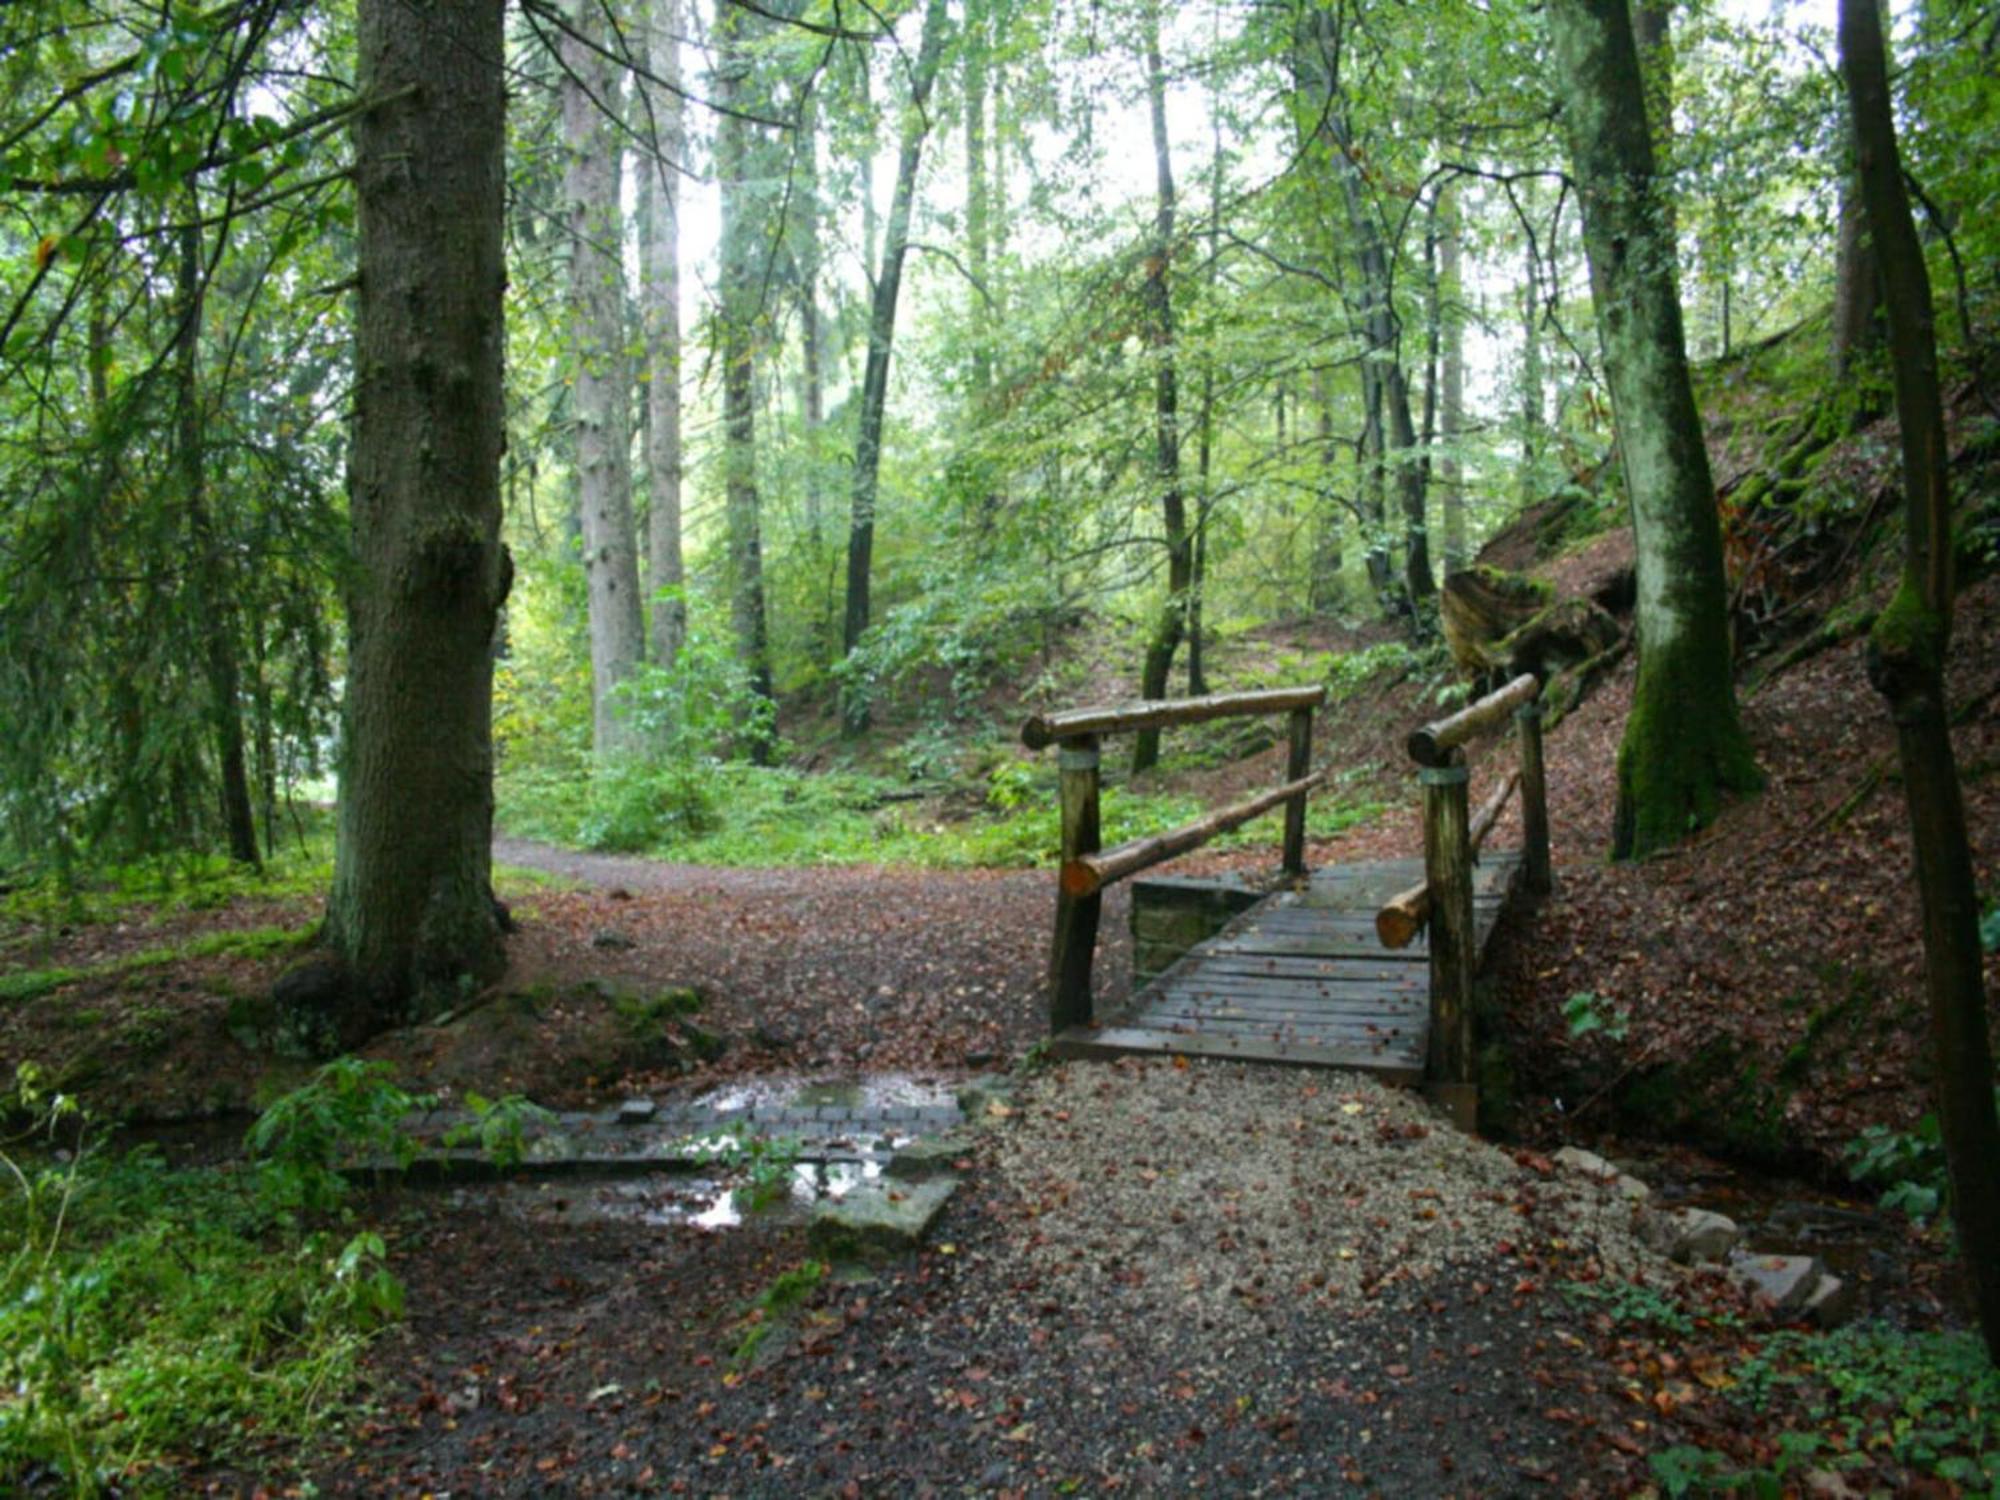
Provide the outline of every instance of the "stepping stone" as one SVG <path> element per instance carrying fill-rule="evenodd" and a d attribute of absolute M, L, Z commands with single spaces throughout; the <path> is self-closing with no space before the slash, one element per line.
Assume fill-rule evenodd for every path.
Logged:
<path fill-rule="evenodd" d="M 808 1242 L 815 1253 L 831 1261 L 878 1263 L 917 1249 L 957 1188 L 957 1180 L 945 1178 L 916 1183 L 886 1180 L 864 1184 L 836 1200 L 824 1200 L 816 1206 L 808 1228 Z"/>
<path fill-rule="evenodd" d="M 1650 1246 L 1679 1264 L 1717 1263 L 1724 1260 L 1740 1241 L 1742 1232 L 1739 1226 L 1726 1216 L 1706 1209 L 1692 1208 L 1675 1212 L 1650 1215 L 1643 1221 L 1642 1234 Z"/>
<path fill-rule="evenodd" d="M 955 1176 L 955 1163 L 966 1156 L 972 1145 L 963 1135 L 951 1133 L 917 1139 L 895 1154 L 885 1170 L 889 1179 L 902 1182 L 919 1182 Z"/>
<path fill-rule="evenodd" d="M 1753 1291 L 1769 1298 L 1778 1314 L 1787 1317 L 1802 1313 L 1822 1282 L 1829 1279 L 1817 1258 L 1808 1256 L 1760 1255 L 1739 1251 L 1729 1257 L 1729 1269 Z"/>
<path fill-rule="evenodd" d="M 618 1123 L 627 1125 L 640 1124 L 651 1121 L 657 1113 L 657 1105 L 652 1099 L 640 1097 L 623 1100 L 619 1106 L 617 1114 Z"/>

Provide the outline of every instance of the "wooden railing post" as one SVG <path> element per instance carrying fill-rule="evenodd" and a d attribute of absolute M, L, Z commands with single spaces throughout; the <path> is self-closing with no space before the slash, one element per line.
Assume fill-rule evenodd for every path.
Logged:
<path fill-rule="evenodd" d="M 1050 971 L 1051 994 L 1050 1015 L 1052 1035 L 1073 1026 L 1089 1026 L 1093 1021 L 1091 972 L 1102 904 L 1101 894 L 1074 895 L 1059 882 Z M 1079 856 L 1097 853 L 1101 846 L 1099 806 L 1099 741 L 1093 734 L 1060 741 L 1061 857 L 1065 868 Z"/>
<path fill-rule="evenodd" d="M 1528 890 L 1535 895 L 1547 895 L 1553 887 L 1542 734 L 1542 717 L 1539 701 L 1524 704 L 1515 712 L 1518 726 L 1524 851 L 1524 881 Z"/>
<path fill-rule="evenodd" d="M 1283 868 L 1287 875 L 1298 876 L 1305 874 L 1305 837 L 1308 793 L 1301 791 L 1287 801 L 1284 825 Z M 1296 782 L 1308 776 L 1311 758 L 1312 710 L 1309 706 L 1291 710 L 1289 717 L 1289 751 L 1286 775 L 1287 784 Z"/>
<path fill-rule="evenodd" d="M 1473 995 L 1476 961 L 1468 806 L 1469 773 L 1460 754 L 1452 751 L 1453 764 L 1422 767 L 1424 844 L 1427 878 L 1433 898 L 1429 922 L 1431 1005 L 1427 1075 L 1430 1095 L 1444 1106 L 1460 1128 L 1469 1132 L 1477 1127 L 1477 1101 L 1473 1041 Z"/>

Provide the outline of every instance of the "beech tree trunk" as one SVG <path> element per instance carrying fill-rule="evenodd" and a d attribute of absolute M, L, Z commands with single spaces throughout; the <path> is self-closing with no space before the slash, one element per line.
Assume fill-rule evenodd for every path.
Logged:
<path fill-rule="evenodd" d="M 862 388 L 851 503 L 843 646 L 851 657 L 870 623 L 872 552 L 882 444 L 894 332 L 923 146 L 929 129 L 928 101 L 941 54 L 947 15 L 945 0 L 927 0 L 918 57 L 911 75 L 911 94 L 902 120 L 898 169 L 872 299 L 868 349 Z M 865 731 L 870 719 L 869 685 L 850 678 L 843 691 L 843 727 L 849 735 Z"/>
<path fill-rule="evenodd" d="M 1632 512 L 1637 556 L 1639 672 L 1619 757 L 1613 857 L 1635 859 L 1669 846 L 1713 820 L 1726 793 L 1753 791 L 1762 784 L 1735 702 L 1719 519 L 1703 438 L 1688 373 L 1672 243 L 1663 227 L 1632 27 L 1625 0 L 1553 0 L 1548 12 L 1557 75 L 1563 82 L 1563 120 L 1579 194 L 1603 357 Z"/>
<path fill-rule="evenodd" d="M 640 82 L 641 96 L 649 107 L 654 156 L 641 162 L 652 188 L 641 225 L 642 322 L 645 348 L 647 429 L 644 449 L 649 503 L 648 560 L 649 583 L 654 595 L 651 619 L 651 645 L 653 662 L 666 669 L 675 665 L 686 633 L 685 572 L 682 537 L 681 323 L 678 218 L 685 143 L 684 101 L 680 92 L 680 0 L 650 0 L 645 33 L 648 70 L 659 82 Z M 673 597 L 659 599 L 662 589 L 675 591 Z"/>
<path fill-rule="evenodd" d="M 1160 44 L 1158 5 L 1148 0 L 1143 17 L 1149 103 L 1156 172 L 1156 213 L 1153 244 L 1147 257 L 1143 295 L 1146 308 L 1147 338 L 1154 364 L 1156 460 L 1163 530 L 1168 557 L 1168 592 L 1142 662 L 1141 697 L 1154 701 L 1166 697 L 1173 661 L 1184 634 L 1192 581 L 1192 551 L 1181 484 L 1177 367 L 1170 273 L 1177 206 L 1166 117 L 1165 74 Z M 1158 763 L 1160 738 L 1158 729 L 1142 729 L 1135 737 L 1132 770 L 1136 774 Z"/>
<path fill-rule="evenodd" d="M 570 249 L 568 300 L 575 452 L 590 637 L 594 749 L 599 756 L 631 750 L 635 740 L 615 693 L 643 661 L 644 631 L 631 494 L 628 369 L 619 195 L 622 154 L 613 117 L 620 79 L 605 49 L 601 10 L 595 0 L 575 4 L 561 46 L 564 69 L 560 92 L 566 154 L 563 183 Z"/>
<path fill-rule="evenodd" d="M 504 47 L 502 0 L 439 0 L 420 8 L 395 0 L 359 0 L 359 96 L 386 101 L 358 115 L 355 130 L 360 275 L 350 499 L 353 562 L 347 594 L 348 653 L 335 866 L 325 941 L 345 972 L 297 1022 L 318 1024 L 299 1040 L 323 1050 L 350 1044 L 376 1027 L 459 1003 L 461 982 L 489 982 L 505 968 L 500 916 L 489 889 L 492 810 L 491 687 L 495 626 L 513 574 L 501 537 Z"/>
<path fill-rule="evenodd" d="M 1894 720 L 1912 831 L 1936 1075 L 1936 1099 L 1952 1189 L 1951 1210 L 1989 1358 L 2000 1364 L 2000 1124 L 1996 1119 L 1992 1059 L 1978 924 L 1980 910 L 1948 720 L 1944 669 L 1953 613 L 1949 455 L 1938 376 L 1930 283 L 1901 176 L 1880 15 L 1874 0 L 1842 0 L 1839 12 L 1840 52 L 1854 130 L 1859 180 L 1881 267 L 1902 447 L 1906 502 L 1906 552 L 1901 586 L 1870 632 L 1868 671 Z"/>
<path fill-rule="evenodd" d="M 1462 296 L 1462 231 L 1456 191 L 1447 191 L 1440 213 L 1438 278 L 1440 355 L 1440 449 L 1436 470 L 1442 515 L 1444 568 L 1447 575 L 1465 568 L 1470 558 L 1462 462 L 1458 447 L 1464 425 L 1464 321 L 1459 307 Z"/>
<path fill-rule="evenodd" d="M 743 41 L 750 15 L 728 0 L 717 0 L 713 31 L 716 48 L 715 91 L 721 109 L 716 120 L 715 169 L 721 192 L 719 359 L 723 371 L 724 489 L 730 572 L 731 619 L 738 657 L 755 694 L 770 702 L 773 698 L 761 549 L 761 524 L 755 436 L 757 325 L 762 301 L 760 244 L 764 225 L 756 207 L 752 165 L 752 125 L 740 115 L 746 106 L 751 63 Z M 761 726 L 746 726 L 741 748 L 755 763 L 767 763 L 772 750 L 769 733 Z"/>
<path fill-rule="evenodd" d="M 1313 614 L 1324 615 L 1332 613 L 1339 600 L 1339 580 L 1343 562 L 1341 547 L 1342 509 L 1334 494 L 1334 418 L 1330 375 L 1323 366 L 1315 366 L 1312 372 L 1312 394 L 1316 415 L 1317 462 L 1320 474 L 1313 524 L 1312 557 L 1308 590 L 1308 606 Z"/>

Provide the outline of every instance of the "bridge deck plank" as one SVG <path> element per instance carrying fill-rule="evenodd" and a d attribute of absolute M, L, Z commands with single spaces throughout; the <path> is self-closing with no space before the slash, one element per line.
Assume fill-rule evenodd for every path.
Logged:
<path fill-rule="evenodd" d="M 1381 948 L 1372 923 L 1378 906 L 1424 877 L 1421 859 L 1360 862 L 1314 871 L 1303 888 L 1279 892 L 1235 919 L 1215 937 L 1193 949 L 1134 996 L 1124 1012 L 1093 1028 L 1071 1028 L 1053 1039 L 1059 1056 L 1181 1055 L 1367 1071 L 1399 1085 L 1421 1083 L 1428 1038 L 1428 951 L 1423 936 L 1400 951 Z M 1474 872 L 1475 939 L 1483 953 L 1516 885 L 1520 855 L 1489 853 Z"/>

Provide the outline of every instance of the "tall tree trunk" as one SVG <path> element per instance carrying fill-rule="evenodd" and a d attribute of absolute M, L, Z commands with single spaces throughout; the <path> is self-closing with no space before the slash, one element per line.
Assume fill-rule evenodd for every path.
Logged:
<path fill-rule="evenodd" d="M 1356 452 L 1362 520 L 1366 535 L 1364 561 L 1371 592 L 1384 612 L 1392 611 L 1397 597 L 1385 500 L 1385 449 L 1383 433 L 1384 384 L 1365 364 L 1362 372 L 1363 428 Z"/>
<path fill-rule="evenodd" d="M 1212 465 L 1216 358 L 1212 348 L 1205 353 L 1202 364 L 1198 450 L 1198 488 L 1191 565 L 1190 594 L 1187 614 L 1188 630 L 1187 684 L 1189 697 L 1208 693 L 1204 623 L 1205 596 L 1209 577 L 1208 553 L 1214 500 Z M 1221 131 L 1220 70 L 1211 72 L 1209 107 L 1212 140 L 1209 206 L 1207 283 L 1211 301 L 1220 275 L 1220 231 L 1224 162 Z"/>
<path fill-rule="evenodd" d="M 1523 297 L 1522 430 L 1522 449 L 1520 502 L 1524 505 L 1543 499 L 1543 481 L 1541 473 L 1542 441 L 1545 428 L 1545 397 L 1541 340 L 1542 304 L 1541 267 L 1535 243 L 1531 240 L 1527 243 Z"/>
<path fill-rule="evenodd" d="M 1720 531 L 1714 490 L 1688 373 L 1672 247 L 1665 242 L 1657 204 L 1652 145 L 1643 108 L 1637 57 L 1626 0 L 1553 0 L 1548 15 L 1558 77 L 1564 81 L 1563 120 L 1579 194 L 1603 355 L 1632 512 L 1637 556 L 1639 671 L 1619 757 L 1613 855 L 1635 859 L 1664 848 L 1713 820 L 1726 792 L 1750 792 L 1762 784 L 1735 700 Z"/>
<path fill-rule="evenodd" d="M 967 0 L 962 42 L 964 149 L 967 186 L 966 241 L 968 268 L 972 282 L 972 393 L 975 410 L 983 412 L 991 390 L 993 375 L 993 348 L 988 335 L 984 299 L 990 295 L 990 175 L 987 146 L 987 84 L 990 22 L 985 0 Z"/>
<path fill-rule="evenodd" d="M 881 451 L 895 323 L 923 146 L 929 127 L 928 100 L 942 50 L 947 14 L 945 0 L 927 0 L 918 57 L 911 78 L 911 94 L 902 120 L 898 169 L 872 301 L 867 359 L 862 387 L 851 505 L 843 646 L 851 658 L 869 624 L 872 554 Z M 869 684 L 850 678 L 843 693 L 843 723 L 850 735 L 865 730 L 869 722 Z"/>
<path fill-rule="evenodd" d="M 355 126 L 360 275 L 350 499 L 353 563 L 348 590 L 348 664 L 335 865 L 325 940 L 347 970 L 340 1000 L 323 994 L 288 1017 L 296 1041 L 319 1050 L 348 1045 L 377 1025 L 459 1003 L 461 980 L 488 982 L 505 968 L 500 916 L 490 892 L 492 789 L 491 707 L 492 643 L 513 570 L 500 538 L 505 48 L 502 0 L 436 0 L 421 9 L 396 0 L 359 0 L 359 94 L 382 101 L 359 115 Z"/>
<path fill-rule="evenodd" d="M 209 717 L 214 734 L 220 781 L 222 823 L 231 859 L 258 867 L 259 853 L 248 779 L 239 690 L 240 678 L 233 593 L 225 555 L 209 513 L 199 363 L 199 344 L 204 300 L 198 193 L 190 186 L 190 222 L 180 230 L 177 283 L 179 325 L 176 370 L 176 456 L 192 542 L 195 610 L 204 650 Z"/>
<path fill-rule="evenodd" d="M 715 167 L 721 194 L 719 353 L 723 374 L 724 484 L 730 570 L 731 619 L 738 657 L 756 696 L 774 705 L 762 560 L 761 521 L 756 469 L 756 353 L 761 296 L 759 251 L 764 225 L 756 207 L 751 124 L 741 117 L 749 101 L 750 58 L 744 43 L 750 15 L 728 0 L 717 0 L 713 31 L 716 47 L 716 97 L 721 109 L 716 122 Z M 755 763 L 768 763 L 773 748 L 767 725 L 746 725 L 740 747 Z"/>
<path fill-rule="evenodd" d="M 1461 305 L 1464 294 L 1462 271 L 1462 225 L 1456 190 L 1448 190 L 1441 210 L 1439 248 L 1439 329 L 1441 341 L 1440 448 L 1436 472 L 1442 513 L 1444 566 L 1447 573 L 1463 569 L 1470 559 L 1462 460 L 1459 445 L 1464 429 L 1464 319 Z"/>
<path fill-rule="evenodd" d="M 1838 232 L 1834 299 L 1831 323 L 1831 352 L 1836 379 L 1846 379 L 1861 357 L 1881 348 L 1887 335 L 1883 304 L 1882 276 L 1868 222 L 1869 216 L 1853 162 L 1843 162 L 1840 173 Z"/>
<path fill-rule="evenodd" d="M 564 190 L 570 249 L 568 301 L 578 499 L 588 597 L 594 749 L 601 756 L 633 749 L 634 738 L 616 693 L 643 661 L 644 631 L 631 493 L 628 368 L 619 198 L 621 154 L 614 110 L 619 79 L 602 40 L 602 12 L 595 0 L 578 0 L 562 43 L 561 105 L 566 151 Z"/>
<path fill-rule="evenodd" d="M 1938 378 L 1930 283 L 1901 176 L 1880 15 L 1874 0 L 1842 0 L 1839 12 L 1840 51 L 1857 147 L 1859 179 L 1882 270 L 1905 475 L 1906 551 L 1901 587 L 1870 633 L 1868 670 L 1896 726 L 1905 795 L 1910 815 L 1922 925 L 1939 1117 L 1952 1188 L 1952 1213 L 1989 1359 L 2000 1364 L 2000 1149 L 1979 934 L 1979 905 L 1948 721 L 1944 670 L 1953 611 L 1949 454 Z"/>
<path fill-rule="evenodd" d="M 1377 416 L 1378 453 L 1384 467 L 1393 472 L 1406 546 L 1403 588 L 1412 606 L 1435 593 L 1435 581 L 1430 562 L 1423 467 L 1412 416 L 1393 296 L 1393 270 L 1380 219 L 1363 195 L 1364 186 L 1337 68 L 1340 19 L 1330 11 L 1312 11 L 1306 19 L 1307 35 L 1297 50 L 1315 101 L 1324 100 L 1317 129 L 1338 181 L 1354 247 L 1353 254 L 1361 285 L 1359 314 L 1368 352 L 1362 366 L 1363 382 L 1376 388 L 1364 397 Z"/>
<path fill-rule="evenodd" d="M 1312 520 L 1312 555 L 1308 593 L 1309 610 L 1316 615 L 1330 615 L 1338 605 L 1340 575 L 1342 568 L 1341 534 L 1344 516 L 1334 491 L 1335 440 L 1331 373 L 1322 365 L 1312 369 L 1312 393 L 1316 416 L 1316 461 L 1320 476 Z"/>
<path fill-rule="evenodd" d="M 646 365 L 646 438 L 644 451 L 649 495 L 648 573 L 652 593 L 651 645 L 653 662 L 666 669 L 675 665 L 686 634 L 685 570 L 682 533 L 682 436 L 680 379 L 682 356 L 678 219 L 685 148 L 685 112 L 680 87 L 680 0 L 649 0 L 645 34 L 648 70 L 659 82 L 641 81 L 641 97 L 649 104 L 652 152 L 640 164 L 652 188 L 641 228 L 642 316 Z M 673 590 L 671 598 L 659 599 L 660 590 Z"/>
<path fill-rule="evenodd" d="M 1185 629 L 1192 579 L 1192 554 L 1181 484 L 1176 347 L 1170 273 L 1177 207 L 1167 124 L 1165 72 L 1160 44 L 1157 0 L 1147 0 L 1143 14 L 1145 57 L 1156 173 L 1156 212 L 1153 244 L 1148 253 L 1143 294 L 1147 311 L 1147 339 L 1154 363 L 1156 457 L 1163 531 L 1168 558 L 1168 594 L 1157 620 L 1142 663 L 1141 697 L 1158 700 L 1166 696 L 1173 661 Z M 1161 731 L 1151 728 L 1137 732 L 1132 767 L 1135 775 L 1157 764 Z"/>

